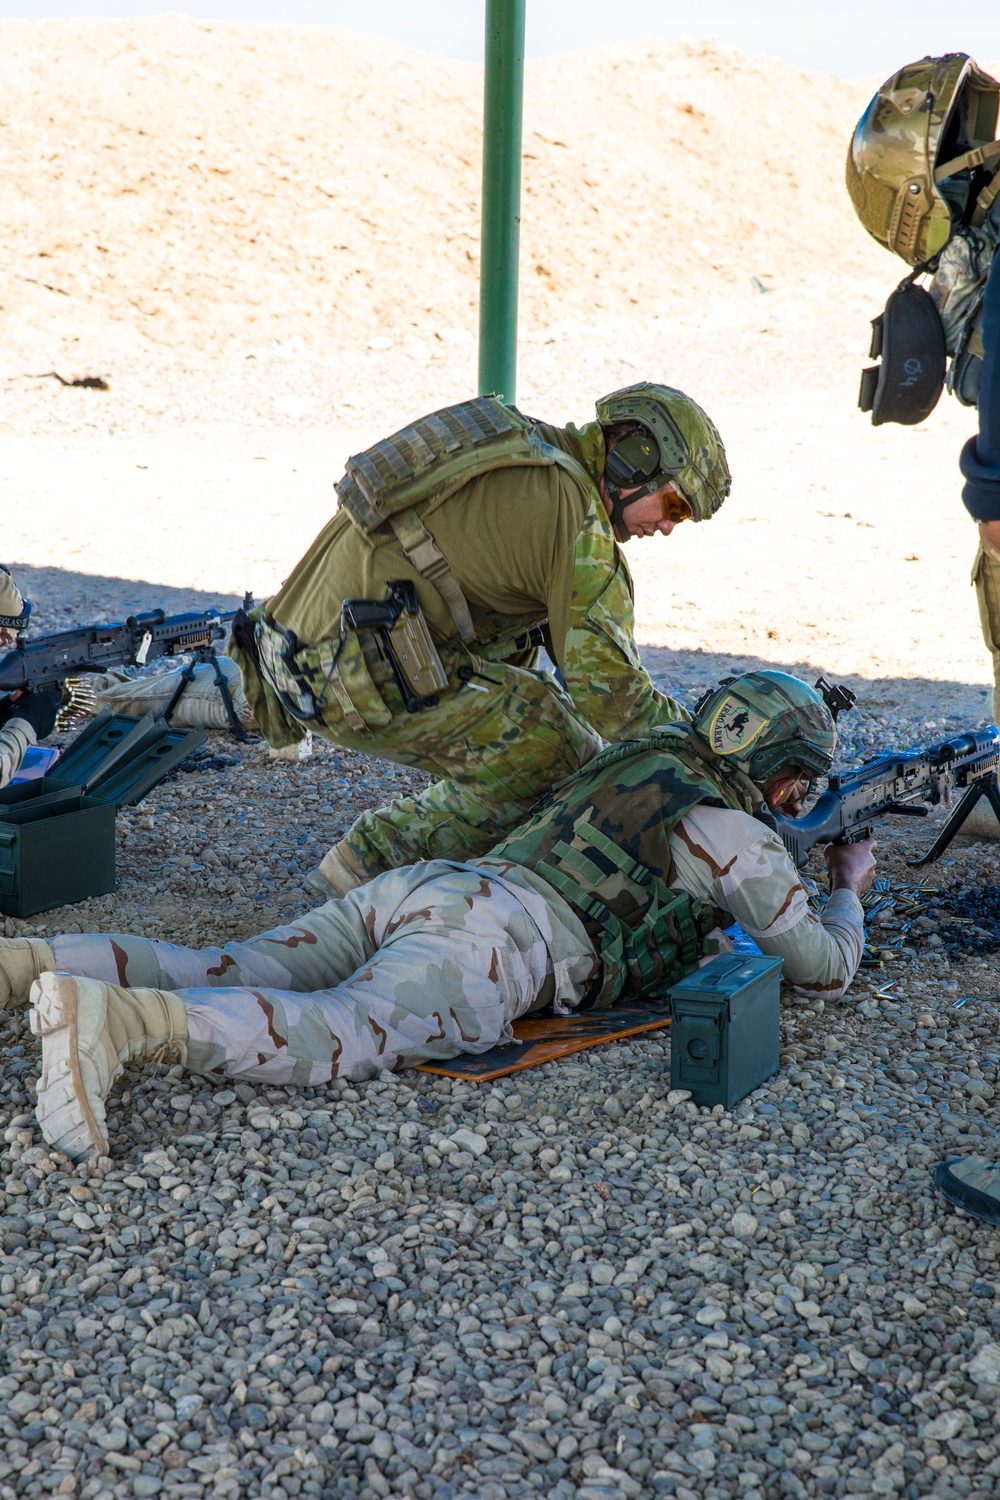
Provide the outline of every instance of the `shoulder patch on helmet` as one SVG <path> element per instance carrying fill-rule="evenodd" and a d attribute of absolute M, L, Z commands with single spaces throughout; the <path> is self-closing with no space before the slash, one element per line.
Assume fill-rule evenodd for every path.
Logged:
<path fill-rule="evenodd" d="M 727 694 L 718 706 L 707 726 L 707 738 L 714 752 L 720 756 L 743 754 L 768 727 L 770 721 L 735 695 Z"/>

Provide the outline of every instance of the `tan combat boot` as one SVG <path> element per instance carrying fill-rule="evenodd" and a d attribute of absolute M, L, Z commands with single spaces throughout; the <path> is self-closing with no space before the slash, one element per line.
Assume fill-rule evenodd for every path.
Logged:
<path fill-rule="evenodd" d="M 342 840 L 326 854 L 318 867 L 303 878 L 303 885 L 315 896 L 324 902 L 343 896 L 353 889 L 364 884 L 373 877 L 362 868 L 346 840 Z"/>
<path fill-rule="evenodd" d="M 42 973 L 56 969 L 54 953 L 50 945 L 43 939 L 20 938 L 16 939 L 0 939 L 0 1012 L 9 1008 L 23 1005 L 27 1002 L 31 985 Z"/>
<path fill-rule="evenodd" d="M 42 1037 L 42 1067 L 37 1089 L 36 1115 L 45 1141 L 76 1160 L 108 1153 L 105 1102 L 111 1087 L 126 1063 L 157 1060 L 171 1048 L 171 1061 L 186 1061 L 188 1032 L 185 1007 L 174 993 L 153 989 L 127 989 L 98 981 L 50 972 L 34 982 L 31 991 L 31 1030 Z"/>

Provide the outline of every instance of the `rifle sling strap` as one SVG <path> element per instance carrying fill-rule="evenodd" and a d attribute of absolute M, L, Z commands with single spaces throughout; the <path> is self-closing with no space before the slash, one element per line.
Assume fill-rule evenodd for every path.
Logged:
<path fill-rule="evenodd" d="M 938 184 L 961 170 L 972 168 L 991 162 L 1000 155 L 1000 141 L 993 141 L 974 148 L 936 168 L 934 172 L 934 183 Z"/>
<path fill-rule="evenodd" d="M 420 575 L 433 585 L 444 601 L 449 610 L 461 639 L 468 645 L 476 639 L 476 633 L 467 599 L 452 572 L 446 557 L 412 508 L 390 515 L 389 521 L 407 557 Z"/>
<path fill-rule="evenodd" d="M 982 226 L 995 200 L 1000 192 L 1000 168 L 998 168 L 989 182 L 979 193 L 976 200 L 976 206 L 971 218 L 971 225 L 977 228 Z"/>

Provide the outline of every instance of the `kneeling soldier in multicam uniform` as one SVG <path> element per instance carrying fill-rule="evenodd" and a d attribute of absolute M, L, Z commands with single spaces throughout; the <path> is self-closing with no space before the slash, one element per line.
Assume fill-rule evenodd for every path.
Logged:
<path fill-rule="evenodd" d="M 31 1025 L 44 1044 L 37 1111 L 44 1138 L 72 1157 L 106 1152 L 105 1098 L 124 1064 L 155 1060 L 172 1048 L 193 1072 L 285 1084 L 314 1085 L 489 1049 L 509 1036 L 514 1019 L 550 1004 L 560 1013 L 658 994 L 711 953 L 726 950 L 725 925 L 736 919 L 766 953 L 783 958 L 785 978 L 807 995 L 837 998 L 851 982 L 864 948 L 860 895 L 874 874 L 870 842 L 828 850 L 832 893 L 821 920 L 816 917 L 780 839 L 766 824 L 767 807 L 797 813 L 808 782 L 828 769 L 836 740 L 828 707 L 814 691 L 786 674 L 761 671 L 713 692 L 692 723 L 667 725 L 643 740 L 607 749 L 553 792 L 535 815 L 485 856 L 462 863 L 436 860 L 388 872 L 286 926 L 244 942 L 196 951 L 138 937 L 77 934 L 0 942 L 0 1001 L 32 1004 Z"/>
<path fill-rule="evenodd" d="M 691 399 L 668 387 L 643 384 L 609 395 L 597 403 L 597 420 L 579 429 L 535 423 L 489 396 L 435 412 L 352 459 L 337 486 L 340 508 L 274 598 L 235 622 L 230 652 L 239 663 L 250 709 L 272 747 L 286 747 L 310 729 L 346 748 L 370 753 L 444 777 L 421 794 L 363 814 L 306 882 L 318 897 L 342 894 L 382 871 L 422 859 L 478 856 L 526 815 L 538 796 L 612 742 L 646 735 L 659 725 L 688 717 L 680 705 L 657 692 L 642 668 L 633 637 L 632 583 L 617 542 L 670 531 L 681 519 L 708 520 L 724 502 L 731 480 L 715 425 Z M 562 686 L 534 666 L 541 639 L 561 673 Z"/>
<path fill-rule="evenodd" d="M 61 695 L 58 690 L 48 689 L 11 695 L 0 700 L 0 788 L 4 788 L 17 773 L 27 750 L 52 732 Z M 0 565 L 0 656 L 16 645 L 17 637 L 27 627 L 30 611 L 7 568 Z"/>

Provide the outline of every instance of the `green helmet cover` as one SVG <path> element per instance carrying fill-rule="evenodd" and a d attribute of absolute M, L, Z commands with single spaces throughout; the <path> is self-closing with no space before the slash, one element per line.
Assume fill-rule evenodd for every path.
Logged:
<path fill-rule="evenodd" d="M 988 150 L 995 137 L 1000 83 L 982 70 L 963 52 L 908 63 L 882 85 L 860 118 L 848 152 L 845 181 L 858 218 L 871 235 L 913 267 L 926 263 L 941 251 L 970 206 L 974 174 L 986 159 L 992 159 Z"/>
<path fill-rule="evenodd" d="M 644 382 L 613 392 L 596 403 L 597 419 L 603 428 L 631 420 L 641 425 L 659 448 L 656 471 L 622 503 L 616 488 L 605 474 L 605 487 L 612 506 L 612 519 L 618 532 L 621 526 L 620 511 L 627 505 L 671 481 L 688 502 L 695 522 L 711 518 L 729 494 L 731 479 L 724 446 L 715 425 L 699 405 L 677 389 Z"/>
<path fill-rule="evenodd" d="M 813 775 L 826 775 L 832 763 L 837 739 L 833 716 L 819 693 L 795 677 L 782 672 L 767 670 L 732 678 L 710 693 L 697 707 L 693 722 L 695 731 L 715 755 L 743 771 L 758 786 L 783 767 L 796 764 Z"/>

